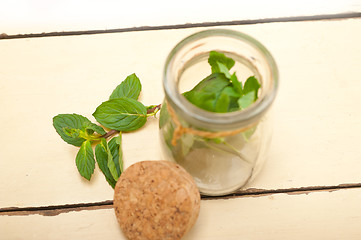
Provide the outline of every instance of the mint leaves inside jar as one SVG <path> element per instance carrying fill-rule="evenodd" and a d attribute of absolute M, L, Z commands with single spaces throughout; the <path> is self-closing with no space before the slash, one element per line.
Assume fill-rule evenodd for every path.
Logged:
<path fill-rule="evenodd" d="M 258 91 L 261 85 L 255 77 L 251 75 L 245 82 L 243 86 L 236 76 L 236 72 L 230 73 L 231 69 L 235 65 L 235 61 L 231 58 L 226 57 L 225 54 L 214 51 L 211 51 L 209 55 L 208 62 L 211 67 L 212 73 L 200 82 L 191 90 L 182 94 L 186 99 L 198 107 L 208 111 L 222 113 L 235 111 L 245 109 L 258 99 Z"/>

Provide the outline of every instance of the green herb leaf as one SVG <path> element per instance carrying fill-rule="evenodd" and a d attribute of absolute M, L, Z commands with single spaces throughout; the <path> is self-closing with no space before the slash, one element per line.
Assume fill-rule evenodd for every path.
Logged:
<path fill-rule="evenodd" d="M 109 141 L 108 145 L 113 158 L 114 163 L 116 167 L 117 172 L 119 176 L 122 174 L 123 170 L 123 160 L 122 143 L 122 136 L 120 132 L 119 136 L 113 138 Z"/>
<path fill-rule="evenodd" d="M 258 91 L 261 86 L 257 79 L 253 75 L 246 80 L 246 81 L 244 85 L 243 92 L 243 94 L 246 94 L 250 92 L 254 92 L 254 100 L 255 102 L 258 98 Z"/>
<path fill-rule="evenodd" d="M 82 144 L 86 139 L 81 137 L 80 136 L 80 131 L 85 131 L 85 130 L 88 126 L 92 124 L 89 119 L 83 116 L 76 114 L 59 114 L 53 118 L 53 125 L 56 130 L 56 132 L 60 135 L 63 140 L 69 144 L 76 146 L 81 146 Z M 100 130 L 101 129 L 97 129 L 97 131 Z"/>
<path fill-rule="evenodd" d="M 212 70 L 212 74 L 213 73 L 221 72 L 220 71 L 218 63 L 224 64 L 229 71 L 233 66 L 234 66 L 235 62 L 232 58 L 229 58 L 225 56 L 225 54 L 214 51 L 211 51 L 209 55 L 208 62 L 211 66 Z"/>
<path fill-rule="evenodd" d="M 113 159 L 111 154 L 108 153 L 111 151 L 108 151 L 109 149 L 108 145 L 105 139 L 103 138 L 102 138 L 100 143 L 95 147 L 95 153 L 97 162 L 100 169 L 103 173 L 106 179 L 106 180 L 112 187 L 113 189 L 115 186 L 117 181 L 114 178 L 108 166 L 108 162 L 110 161 L 113 162 Z"/>
<path fill-rule="evenodd" d="M 138 77 L 133 73 L 133 74 L 128 76 L 120 85 L 118 85 L 111 95 L 109 99 L 113 99 L 125 97 L 131 98 L 137 100 L 141 91 L 141 83 Z"/>
<path fill-rule="evenodd" d="M 102 103 L 96 110 L 93 115 L 99 123 L 108 128 L 115 130 L 129 132 L 138 129 L 144 125 L 147 119 L 147 111 L 145 106 L 141 103 L 133 99 L 129 98 L 122 97 L 122 98 L 113 99 Z"/>
<path fill-rule="evenodd" d="M 170 115 L 167 108 L 167 102 L 163 102 L 163 104 L 162 104 L 160 113 L 159 118 L 159 128 L 161 128 L 169 121 Z"/>
<path fill-rule="evenodd" d="M 101 143 L 103 148 L 104 148 L 107 154 L 107 166 L 114 180 L 117 181 L 120 175 L 117 170 L 117 168 L 114 162 L 114 159 L 108 144 L 104 138 L 104 140 L 102 139 Z"/>
<path fill-rule="evenodd" d="M 228 86 L 223 89 L 222 94 L 227 94 L 229 97 L 228 112 L 236 111 L 239 110 L 238 100 L 241 96 L 242 95 L 235 91 L 234 87 L 230 86 Z"/>
<path fill-rule="evenodd" d="M 181 151 L 184 158 L 190 151 L 194 143 L 194 136 L 191 134 L 183 134 L 181 138 L 180 137 Z"/>
<path fill-rule="evenodd" d="M 168 111 L 167 104 L 167 102 L 164 102 L 162 105 L 159 118 L 159 128 L 161 129 L 160 136 L 164 141 L 167 145 L 169 149 L 173 149 L 173 145 L 171 143 L 173 136 L 174 130 L 174 126 L 172 120 L 171 122 L 171 117 Z"/>
<path fill-rule="evenodd" d="M 225 142 L 224 138 L 214 138 L 210 139 L 206 139 L 209 141 L 213 142 L 217 144 L 220 144 Z"/>
<path fill-rule="evenodd" d="M 228 68 L 226 67 L 227 66 L 219 62 L 217 62 L 219 70 L 219 72 L 224 74 L 226 77 L 226 78 L 230 79 L 231 77 L 231 75 Z"/>
<path fill-rule="evenodd" d="M 214 112 L 229 112 L 239 110 L 239 106 L 237 102 L 241 95 L 237 92 L 235 90 L 232 86 L 226 86 L 222 91 L 219 97 L 219 98 L 216 99 L 216 106 Z"/>
<path fill-rule="evenodd" d="M 240 98 L 238 99 L 238 103 L 241 109 L 244 109 L 251 105 L 256 99 L 255 98 L 255 93 L 256 92 L 252 91 L 244 95 Z"/>
<path fill-rule="evenodd" d="M 72 128 L 64 127 L 63 130 L 65 134 L 72 138 L 79 138 L 81 134 L 82 131 L 81 130 Z"/>
<path fill-rule="evenodd" d="M 224 93 L 231 97 L 236 98 L 242 97 L 241 96 L 241 94 L 237 93 L 239 92 L 236 92 L 234 88 L 230 86 L 225 87 L 222 91 L 222 93 Z"/>
<path fill-rule="evenodd" d="M 228 112 L 228 110 L 230 102 L 230 98 L 228 94 L 222 91 L 222 92 L 219 97 L 216 101 L 215 107 L 214 111 L 217 112 L 223 113 Z"/>
<path fill-rule="evenodd" d="M 87 141 L 83 142 L 80 148 L 76 157 L 76 165 L 81 176 L 82 176 L 88 180 L 90 180 L 95 168 L 95 161 L 93 151 L 91 144 L 89 140 L 85 140 Z"/>
<path fill-rule="evenodd" d="M 257 129 L 257 125 L 253 127 L 252 128 L 247 130 L 248 131 L 242 132 L 242 135 L 245 141 L 248 142 L 250 141 L 250 139 L 256 130 Z"/>
<path fill-rule="evenodd" d="M 241 82 L 239 82 L 235 73 L 234 72 L 230 78 L 231 81 L 234 89 L 237 93 L 241 94 L 243 93 L 242 89 L 242 85 Z"/>
<path fill-rule="evenodd" d="M 91 122 L 87 122 L 89 123 L 85 123 L 83 127 L 87 132 L 89 134 L 93 134 L 95 132 L 100 133 L 98 134 L 102 135 L 106 134 L 106 132 L 102 127 L 95 124 Z"/>
<path fill-rule="evenodd" d="M 118 180 L 120 175 L 119 174 L 116 167 L 113 157 L 110 151 L 109 146 L 107 148 L 108 159 L 107 166 L 109 169 L 112 176 L 115 180 L 116 181 Z"/>
<path fill-rule="evenodd" d="M 183 94 L 185 98 L 198 107 L 210 111 L 215 111 L 216 101 L 220 95 L 223 89 L 230 84 L 229 80 L 221 73 L 213 73 L 204 79 L 199 83 L 191 90 Z"/>

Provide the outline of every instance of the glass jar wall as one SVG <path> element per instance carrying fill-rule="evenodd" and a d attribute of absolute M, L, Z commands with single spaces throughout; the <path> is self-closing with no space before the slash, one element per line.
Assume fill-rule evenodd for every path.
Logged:
<path fill-rule="evenodd" d="M 215 29 L 200 32 L 188 37 L 175 46 L 169 55 L 165 65 L 163 83 L 165 98 L 160 115 L 160 134 L 163 151 L 168 159 L 174 161 L 185 168 L 193 177 L 201 193 L 205 195 L 222 195 L 231 193 L 251 181 L 259 170 L 265 160 L 271 134 L 271 128 L 267 119 L 267 113 L 276 95 L 278 84 L 278 72 L 274 59 L 265 47 L 256 40 L 242 33 L 223 29 Z M 255 76 L 261 84 L 257 101 L 247 108 L 243 110 L 225 113 L 215 113 L 198 108 L 187 100 L 182 94 L 191 89 L 212 72 L 207 60 L 211 50 L 223 53 L 228 57 L 233 58 L 236 62 L 232 70 L 236 72 L 238 79 L 243 83 L 249 76 Z"/>

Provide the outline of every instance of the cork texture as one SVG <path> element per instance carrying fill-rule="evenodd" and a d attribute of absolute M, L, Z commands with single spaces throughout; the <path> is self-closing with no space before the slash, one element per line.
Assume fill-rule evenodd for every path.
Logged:
<path fill-rule="evenodd" d="M 143 161 L 132 165 L 123 173 L 116 184 L 114 196 L 114 208 L 117 219 L 123 232 L 128 239 L 170 239 L 174 240 L 179 239 L 193 226 L 197 219 L 200 208 L 200 195 L 196 185 L 192 177 L 181 167 L 173 162 L 165 161 Z"/>

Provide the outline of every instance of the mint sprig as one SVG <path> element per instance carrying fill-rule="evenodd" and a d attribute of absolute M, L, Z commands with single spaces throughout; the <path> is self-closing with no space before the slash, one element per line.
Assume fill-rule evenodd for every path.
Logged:
<path fill-rule="evenodd" d="M 80 148 L 76 156 L 76 165 L 79 172 L 85 179 L 90 180 L 95 168 L 95 160 L 110 186 L 114 188 L 116 183 L 123 171 L 122 132 L 128 132 L 136 130 L 142 127 L 146 122 L 148 117 L 153 116 L 159 111 L 161 105 L 152 105 L 147 107 L 138 101 L 141 90 L 141 84 L 139 79 L 135 74 L 131 74 L 120 84 L 115 89 L 112 93 L 109 100 L 104 102 L 97 107 L 93 115 L 98 122 L 110 130 L 107 133 L 104 128 L 92 122 L 87 118 L 78 114 L 59 114 L 53 118 L 53 125 L 57 132 L 65 142 Z M 95 158 L 93 149 L 92 144 L 96 144 L 95 149 Z M 113 135 L 118 134 L 118 136 Z"/>

